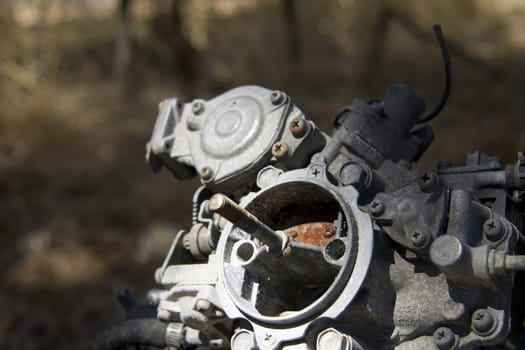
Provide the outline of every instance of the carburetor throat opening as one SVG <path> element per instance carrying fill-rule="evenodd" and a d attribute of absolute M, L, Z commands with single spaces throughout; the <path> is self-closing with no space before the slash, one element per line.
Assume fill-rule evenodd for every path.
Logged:
<path fill-rule="evenodd" d="M 229 296 L 234 303 L 248 318 L 269 323 L 293 322 L 314 316 L 332 301 L 344 286 L 353 268 L 356 247 L 355 230 L 351 214 L 344 202 L 337 194 L 312 182 L 302 181 L 287 181 L 270 187 L 262 191 L 245 205 L 245 209 L 274 230 L 284 232 L 290 240 L 291 252 L 277 256 L 268 253 L 267 247 L 244 231 L 234 225 L 230 225 L 219 249 L 222 276 Z"/>

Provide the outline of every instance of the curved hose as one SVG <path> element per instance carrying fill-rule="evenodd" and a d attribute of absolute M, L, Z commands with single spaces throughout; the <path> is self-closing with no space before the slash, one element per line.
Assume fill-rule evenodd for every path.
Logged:
<path fill-rule="evenodd" d="M 442 96 L 438 104 L 433 111 L 426 115 L 420 118 L 416 123 L 424 123 L 429 121 L 436 117 L 441 111 L 445 105 L 447 101 L 450 94 L 452 82 L 451 74 L 451 63 L 448 48 L 445 41 L 440 25 L 436 24 L 433 28 L 437 40 L 438 40 L 442 53 L 444 63 L 445 73 L 445 88 Z"/>
<path fill-rule="evenodd" d="M 152 318 L 145 319 L 132 319 L 124 322 L 120 325 L 111 329 L 100 336 L 97 342 L 96 350 L 113 350 L 120 349 L 129 345 L 147 345 L 162 348 L 166 346 L 166 330 L 168 324 Z"/>

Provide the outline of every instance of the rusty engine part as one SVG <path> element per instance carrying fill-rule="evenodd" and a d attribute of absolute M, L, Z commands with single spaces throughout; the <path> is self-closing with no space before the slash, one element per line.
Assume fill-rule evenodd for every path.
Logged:
<path fill-rule="evenodd" d="M 517 163 L 503 166 L 498 159 L 478 151 L 468 154 L 465 165 L 454 166 L 449 162 L 440 162 L 437 169 L 417 173 L 410 169 L 435 138 L 428 122 L 439 113 L 450 90 L 450 64 L 440 31 L 436 30 L 446 62 L 447 79 L 445 96 L 434 111 L 424 116 L 425 101 L 405 85 L 395 85 L 381 101 L 356 99 L 335 116 L 333 132 L 328 136 L 308 120 L 285 93 L 251 85 L 237 88 L 211 99 L 184 103 L 174 98 L 163 101 L 148 149 L 148 160 L 155 172 L 165 167 L 181 180 L 199 175 L 202 185 L 193 198 L 193 228 L 177 233 L 162 266 L 154 274 L 162 289 L 149 292 L 149 303 L 155 307 L 155 339 L 145 337 L 143 343 L 175 349 L 281 349 L 285 350 L 382 349 L 523 349 L 523 296 L 525 260 L 524 216 L 525 180 L 525 156 L 519 152 Z"/>

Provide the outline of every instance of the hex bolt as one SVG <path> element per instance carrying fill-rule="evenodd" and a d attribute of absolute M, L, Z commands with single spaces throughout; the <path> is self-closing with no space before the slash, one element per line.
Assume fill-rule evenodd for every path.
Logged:
<path fill-rule="evenodd" d="M 200 176 L 202 180 L 207 181 L 211 180 L 213 177 L 214 173 L 212 169 L 208 166 L 204 166 L 200 168 L 199 173 Z"/>
<path fill-rule="evenodd" d="M 199 115 L 204 112 L 205 108 L 204 104 L 202 102 L 198 101 L 197 101 L 192 104 L 192 111 L 195 115 Z"/>
<path fill-rule="evenodd" d="M 418 230 L 416 230 L 411 233 L 410 238 L 411 243 L 412 241 L 413 246 L 417 248 L 421 248 L 425 246 L 427 244 L 428 238 L 427 234 Z"/>
<path fill-rule="evenodd" d="M 277 105 L 281 104 L 285 99 L 285 95 L 283 92 L 276 90 L 277 91 L 273 91 L 270 96 L 270 101 L 271 99 L 272 104 Z"/>
<path fill-rule="evenodd" d="M 273 145 L 272 150 L 272 155 L 278 160 L 284 160 L 288 158 L 289 154 L 289 149 L 288 145 L 284 142 L 278 141 Z"/>
<path fill-rule="evenodd" d="M 203 299 L 199 299 L 196 301 L 195 308 L 196 310 L 202 312 L 208 311 L 211 307 L 211 303 L 207 300 Z"/>
<path fill-rule="evenodd" d="M 472 314 L 471 321 L 472 329 L 477 333 L 481 335 L 487 335 L 493 328 L 495 320 L 492 314 L 488 310 L 484 309 L 478 309 Z"/>
<path fill-rule="evenodd" d="M 440 327 L 434 332 L 433 337 L 434 342 L 437 348 L 441 350 L 448 350 L 452 348 L 455 344 L 456 340 L 456 337 L 454 333 L 449 328 L 445 327 Z"/>
<path fill-rule="evenodd" d="M 484 222 L 483 227 L 483 231 L 487 239 L 491 241 L 497 241 L 501 239 L 504 235 L 505 231 L 504 227 L 502 223 L 499 219 L 489 219 Z"/>
<path fill-rule="evenodd" d="M 383 202 L 377 199 L 374 199 L 369 206 L 371 214 L 375 217 L 381 216 L 385 211 L 385 206 Z"/>
<path fill-rule="evenodd" d="M 360 164 L 354 163 L 348 163 L 341 168 L 339 172 L 339 177 L 342 185 L 346 186 L 353 185 L 356 189 L 360 190 L 364 190 L 369 185 L 371 177 L 370 172 L 368 168 Z"/>
<path fill-rule="evenodd" d="M 292 134 L 295 138 L 300 138 L 304 136 L 305 136 L 309 129 L 309 125 L 307 121 L 301 118 L 297 117 L 296 117 L 291 120 L 289 127 L 289 129 Z"/>
<path fill-rule="evenodd" d="M 421 190 L 428 193 L 433 191 L 436 187 L 439 181 L 439 177 L 438 176 L 434 171 L 428 170 L 424 172 L 423 172 L 419 178 L 418 179 L 418 183 Z"/>

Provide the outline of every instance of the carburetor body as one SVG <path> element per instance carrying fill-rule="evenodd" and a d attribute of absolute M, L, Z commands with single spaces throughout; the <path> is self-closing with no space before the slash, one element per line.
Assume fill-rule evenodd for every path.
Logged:
<path fill-rule="evenodd" d="M 149 300 L 156 305 L 157 319 L 165 326 L 164 346 L 176 349 L 203 348 L 317 350 L 348 349 L 430 349 L 519 348 L 523 317 L 522 287 L 525 262 L 523 255 L 523 218 L 524 156 L 519 153 L 517 162 L 503 167 L 499 160 L 478 151 L 468 154 L 465 165 L 457 166 L 441 161 L 436 169 L 417 173 L 410 169 L 435 138 L 429 124 L 417 125 L 425 108 L 425 101 L 405 85 L 395 85 L 381 102 L 356 99 L 335 116 L 333 133 L 327 135 L 308 120 L 285 93 L 256 86 L 238 87 L 208 101 L 198 100 L 184 104 L 176 99 L 163 100 L 146 156 L 155 172 L 166 166 L 179 180 L 199 175 L 202 183 L 193 198 L 193 227 L 177 234 L 162 266 L 156 272 L 156 281 L 164 288 L 149 292 Z"/>

